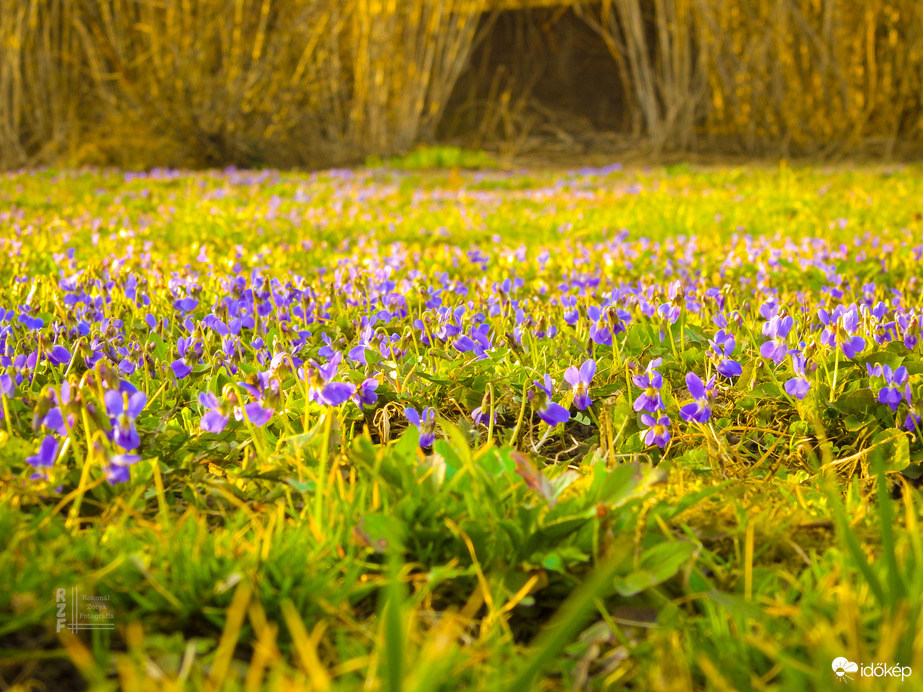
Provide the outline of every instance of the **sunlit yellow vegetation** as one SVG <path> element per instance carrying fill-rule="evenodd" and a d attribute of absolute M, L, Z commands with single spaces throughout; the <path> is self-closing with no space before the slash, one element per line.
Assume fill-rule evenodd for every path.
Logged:
<path fill-rule="evenodd" d="M 0 167 L 42 163 L 113 163 L 126 166 L 175 165 L 321 165 L 405 152 L 417 142 L 431 140 L 453 88 L 495 12 L 562 6 L 587 22 L 607 45 L 622 86 L 632 132 L 659 149 L 721 149 L 753 153 L 794 154 L 865 149 L 890 155 L 903 144 L 921 141 L 920 95 L 923 78 L 923 8 L 913 0 L 780 0 L 609 0 L 591 3 L 495 0 L 249 0 L 7 0 L 0 5 Z"/>

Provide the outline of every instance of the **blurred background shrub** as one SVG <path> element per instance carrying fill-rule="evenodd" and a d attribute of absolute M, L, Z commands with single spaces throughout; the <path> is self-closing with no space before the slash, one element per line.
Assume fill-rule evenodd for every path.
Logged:
<path fill-rule="evenodd" d="M 420 144 L 448 143 L 512 153 L 536 147 L 561 147 L 584 153 L 609 146 L 635 147 L 652 153 L 701 151 L 756 155 L 907 154 L 923 143 L 923 4 L 915 0 L 612 0 L 597 2 L 538 0 L 4 0 L 0 5 L 0 166 L 97 164 L 138 168 L 156 166 L 325 166 L 407 154 Z"/>

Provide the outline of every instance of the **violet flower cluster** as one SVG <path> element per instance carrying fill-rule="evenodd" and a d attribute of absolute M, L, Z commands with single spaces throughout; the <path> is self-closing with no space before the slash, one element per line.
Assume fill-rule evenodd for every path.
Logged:
<path fill-rule="evenodd" d="M 421 446 L 429 450 L 439 432 L 437 417 L 465 422 L 472 437 L 492 429 L 498 440 L 510 439 L 522 417 L 563 439 L 579 425 L 595 425 L 613 410 L 628 411 L 625 436 L 667 452 L 710 426 L 719 428 L 735 396 L 762 385 L 788 404 L 870 390 L 876 406 L 899 426 L 919 437 L 923 364 L 921 284 L 914 269 L 923 257 L 923 245 L 910 238 L 885 242 L 869 233 L 839 242 L 822 238 L 754 237 L 743 232 L 656 239 L 628 230 L 575 233 L 564 223 L 546 243 L 509 242 L 480 224 L 506 198 L 494 191 L 419 191 L 400 213 L 381 202 L 401 193 L 400 182 L 329 174 L 313 180 L 324 202 L 316 201 L 310 185 L 290 187 L 275 174 L 231 171 L 188 176 L 175 172 L 140 175 L 118 183 L 118 195 L 101 188 L 103 212 L 35 233 L 44 220 L 29 210 L 1 211 L 0 256 L 8 260 L 0 301 L 0 423 L 33 451 L 24 460 L 34 481 L 57 483 L 79 462 L 98 464 L 111 484 L 127 482 L 137 462 L 154 457 L 168 433 L 241 442 L 253 436 L 275 440 L 337 416 L 344 429 L 374 428 L 387 412 L 404 411 L 404 424 L 418 427 Z M 227 204 L 242 225 L 192 239 L 175 231 L 182 212 L 156 185 L 180 177 L 216 210 Z M 530 203 L 591 204 L 596 185 L 576 174 L 562 187 L 517 192 Z M 479 210 L 463 216 L 471 237 L 418 222 L 424 208 L 441 212 L 463 202 Z M 273 203 L 234 203 L 232 190 L 259 200 L 270 184 L 283 190 Z M 157 214 L 135 210 L 151 195 L 157 196 Z M 897 266 L 908 275 L 898 282 L 887 272 Z M 883 272 L 868 274 L 868 262 L 880 262 Z"/>

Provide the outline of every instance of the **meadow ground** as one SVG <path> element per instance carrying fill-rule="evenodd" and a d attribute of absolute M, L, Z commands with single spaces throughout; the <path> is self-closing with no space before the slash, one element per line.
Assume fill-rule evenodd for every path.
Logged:
<path fill-rule="evenodd" d="M 699 171 L 680 165 L 654 169 L 598 168 L 542 172 L 363 170 L 303 174 L 247 171 L 23 172 L 0 176 L 0 685 L 5 690 L 321 690 L 815 690 L 846 681 L 860 689 L 918 690 L 923 673 L 923 556 L 921 476 L 923 169 L 904 165 L 887 169 L 721 168 Z"/>

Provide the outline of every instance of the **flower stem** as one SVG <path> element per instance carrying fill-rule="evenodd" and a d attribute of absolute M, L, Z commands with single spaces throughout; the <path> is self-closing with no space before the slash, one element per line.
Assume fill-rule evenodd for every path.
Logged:
<path fill-rule="evenodd" d="M 835 365 L 829 400 L 830 404 L 834 401 L 837 384 L 838 371 L 839 359 L 839 349 L 834 346 L 835 354 Z"/>
<path fill-rule="evenodd" d="M 69 363 L 64 373 L 63 378 L 67 379 L 66 378 L 71 370 L 77 358 L 79 349 L 82 345 L 86 337 L 82 337 L 73 345 L 73 354 Z"/>
<path fill-rule="evenodd" d="M 793 408 L 797 408 L 797 405 L 793 397 L 788 394 L 776 375 L 772 366 L 767 364 L 766 371 L 773 383 L 777 385 L 781 393 L 789 402 Z"/>
<path fill-rule="evenodd" d="M 10 417 L 8 405 L 7 398 L 5 394 L 0 394 L 0 405 L 2 405 L 2 413 L 6 423 L 7 432 L 10 438 L 13 438 L 13 434 L 12 423 Z"/>
<path fill-rule="evenodd" d="M 492 384 L 488 383 L 488 391 L 490 398 L 489 420 L 488 427 L 487 445 L 489 446 L 492 441 L 494 422 L 494 415 L 495 407 Z"/>
<path fill-rule="evenodd" d="M 512 434 L 510 441 L 511 446 L 515 447 L 517 438 L 519 434 L 523 419 L 527 402 L 527 393 L 529 385 L 528 382 L 524 385 L 522 392 L 522 403 L 516 426 Z"/>
<path fill-rule="evenodd" d="M 88 486 L 91 461 L 93 455 L 92 450 L 89 418 L 85 406 L 81 413 L 87 445 L 87 455 L 84 461 L 76 496 L 69 512 L 66 522 L 66 526 L 70 528 L 75 526 L 79 527 L 79 515 L 82 502 Z M 68 440 L 73 438 L 72 432 L 68 428 Z M 76 457 L 76 445 L 74 445 Z"/>
<path fill-rule="evenodd" d="M 422 362 L 419 349 L 419 345 L 416 338 L 415 329 L 412 324 L 409 330 L 412 339 L 414 351 L 416 356 L 416 362 L 418 363 Z"/>
<path fill-rule="evenodd" d="M 672 332 L 672 328 L 673 324 L 668 322 L 667 327 L 667 331 L 669 336 L 671 347 L 672 352 L 677 363 L 681 363 L 676 346 L 674 337 Z"/>
<path fill-rule="evenodd" d="M 318 475 L 315 490 L 314 520 L 320 527 L 323 513 L 323 505 L 326 481 L 326 477 L 329 454 L 329 442 L 331 433 L 332 421 L 332 410 L 327 406 L 324 416 L 324 428 L 322 440 L 321 456 L 318 471 Z"/>
<path fill-rule="evenodd" d="M 630 374 L 627 359 L 624 364 L 625 380 L 626 386 L 625 395 L 626 399 L 630 402 L 632 389 L 631 384 L 631 378 Z"/>

